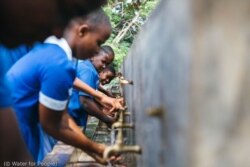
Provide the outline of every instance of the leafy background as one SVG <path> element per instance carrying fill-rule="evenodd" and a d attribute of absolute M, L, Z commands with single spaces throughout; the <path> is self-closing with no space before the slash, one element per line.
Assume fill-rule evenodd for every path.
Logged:
<path fill-rule="evenodd" d="M 120 68 L 124 58 L 126 56 L 137 33 L 145 22 L 153 9 L 154 9 L 159 1 L 160 0 L 109 0 L 108 3 L 109 4 L 104 7 L 104 10 L 110 18 L 111 23 L 113 28 L 113 31 L 110 38 L 109 39 L 106 43 L 106 44 L 111 46 L 115 52 L 115 57 L 114 64 L 117 71 L 119 71 Z"/>

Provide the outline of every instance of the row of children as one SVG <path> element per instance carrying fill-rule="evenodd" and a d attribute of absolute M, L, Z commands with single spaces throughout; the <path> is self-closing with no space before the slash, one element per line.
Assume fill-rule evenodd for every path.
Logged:
<path fill-rule="evenodd" d="M 45 139 L 42 134 L 45 133 L 55 139 L 82 149 L 98 161 L 102 156 L 106 146 L 102 144 L 95 143 L 86 137 L 69 114 L 67 108 L 68 100 L 72 92 L 72 97 L 79 95 L 78 102 L 70 101 L 69 109 L 72 116 L 78 112 L 74 109 L 84 106 L 87 111 L 108 122 L 113 120 L 109 115 L 103 114 L 102 110 L 112 112 L 116 109 L 122 109 L 121 99 L 117 100 L 106 96 L 95 90 L 99 72 L 108 65 L 114 59 L 109 57 L 109 47 L 105 46 L 100 50 L 100 45 L 104 43 L 109 37 L 112 29 L 109 19 L 101 9 L 96 9 L 106 2 L 105 0 L 79 0 L 71 1 L 63 0 L 59 1 L 55 0 L 28 0 L 24 1 L 16 0 L 4 0 L 0 2 L 0 19 L 3 24 L 0 29 L 0 40 L 1 44 L 0 49 L 1 64 L 0 69 L 0 131 L 1 135 L 0 148 L 0 157 L 1 163 L 8 161 L 41 161 L 49 150 L 45 150 Z M 11 107 L 14 109 L 18 124 L 16 122 Z M 38 42 L 44 40 L 46 36 L 55 34 L 57 36 L 50 36 L 43 42 Z M 100 103 L 93 105 L 93 98 Z M 78 61 L 75 59 L 86 59 L 91 58 L 85 61 Z M 27 44 L 33 44 L 33 47 L 27 47 Z M 102 82 L 107 82 L 106 76 Z M 25 145 L 21 142 L 23 137 Z M 93 108 L 98 106 L 98 111 Z M 17 129 L 20 129 L 21 137 Z M 16 50 L 11 48 L 16 46 Z M 93 84 L 92 87 L 87 84 Z M 84 92 L 88 94 L 80 94 Z"/>
<path fill-rule="evenodd" d="M 102 85 L 108 84 L 116 75 L 115 69 L 111 64 L 114 59 L 114 53 L 111 47 L 107 46 L 102 46 L 100 52 L 96 55 L 90 59 L 85 61 L 79 60 L 77 68 L 77 78 L 83 81 L 94 89 L 96 90 L 100 90 Z M 116 119 L 110 115 L 112 114 L 107 113 L 103 107 L 99 105 L 99 103 L 94 100 L 93 96 L 78 90 L 74 88 L 68 105 L 69 113 L 78 125 L 86 129 L 88 114 L 89 114 L 98 118 L 102 121 L 108 124 L 112 124 Z"/>

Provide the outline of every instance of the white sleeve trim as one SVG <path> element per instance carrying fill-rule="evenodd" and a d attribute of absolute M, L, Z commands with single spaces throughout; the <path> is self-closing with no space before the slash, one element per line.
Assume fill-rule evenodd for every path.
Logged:
<path fill-rule="evenodd" d="M 41 92 L 39 92 L 39 102 L 50 109 L 55 110 L 56 110 L 60 111 L 65 109 L 67 104 L 67 102 L 68 100 L 61 101 L 59 100 L 54 99 L 45 95 Z"/>
<path fill-rule="evenodd" d="M 69 92 L 69 96 L 71 96 L 73 91 L 73 88 L 71 88 L 67 91 Z"/>

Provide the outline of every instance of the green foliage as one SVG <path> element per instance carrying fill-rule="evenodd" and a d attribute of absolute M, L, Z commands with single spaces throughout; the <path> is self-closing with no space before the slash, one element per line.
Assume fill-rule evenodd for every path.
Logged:
<path fill-rule="evenodd" d="M 140 2 L 142 3 L 138 3 L 138 0 L 109 0 L 108 6 L 104 7 L 104 10 L 110 18 L 110 19 L 113 29 L 112 35 L 106 43 L 106 44 L 111 46 L 114 50 L 116 55 L 115 60 L 114 62 L 116 66 L 116 70 L 119 70 L 122 64 L 124 58 L 127 54 L 130 48 L 135 36 L 142 26 L 152 10 L 154 9 L 159 1 L 160 0 L 145 0 Z"/>

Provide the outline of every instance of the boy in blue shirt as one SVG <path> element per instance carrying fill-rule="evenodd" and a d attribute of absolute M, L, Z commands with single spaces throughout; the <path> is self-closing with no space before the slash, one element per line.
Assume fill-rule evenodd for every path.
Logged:
<path fill-rule="evenodd" d="M 60 39 L 53 37 L 48 38 L 45 44 L 36 46 L 32 51 L 18 61 L 9 71 L 7 76 L 10 84 L 13 90 L 14 107 L 23 136 L 30 151 L 36 161 L 41 161 L 45 156 L 41 150 L 44 144 L 39 135 L 39 126 L 41 126 L 44 131 L 56 139 L 84 150 L 87 153 L 94 158 L 101 157 L 106 146 L 91 141 L 84 135 L 67 113 L 66 104 L 76 75 L 73 62 L 68 60 L 72 59 L 72 55 L 80 59 L 88 57 L 99 51 L 99 45 L 106 41 L 111 32 L 111 26 L 108 18 L 102 10 L 97 10 L 83 17 L 79 17 L 72 20 L 67 28 L 65 29 L 64 38 Z"/>
<path fill-rule="evenodd" d="M 1 23 L 0 30 L 0 43 L 3 44 L 9 48 L 13 48 L 18 46 L 21 44 L 33 44 L 34 41 L 38 41 L 42 42 L 49 36 L 53 34 L 58 37 L 62 37 L 63 30 L 67 24 L 70 19 L 79 16 L 86 14 L 90 11 L 98 8 L 107 3 L 107 0 L 75 0 L 73 1 L 65 0 L 15 0 L 0 0 L 0 19 Z"/>
<path fill-rule="evenodd" d="M 107 69 L 105 73 L 101 72 L 113 61 L 114 57 L 114 53 L 111 47 L 111 51 L 109 46 L 102 46 L 102 48 L 99 53 L 90 59 L 88 60 L 82 61 L 78 61 L 77 72 L 77 77 L 85 83 L 86 83 L 94 89 L 97 90 L 99 87 L 99 79 L 100 79 L 102 83 L 106 83 L 110 76 L 110 73 L 107 72 Z M 102 107 L 95 101 L 94 100 L 93 96 L 89 95 L 88 93 L 82 92 L 76 89 L 73 89 L 72 95 L 69 102 L 68 109 L 70 114 L 79 126 L 86 128 L 87 121 L 88 115 L 89 114 L 98 118 L 104 122 L 109 123 L 110 123 L 116 120 L 112 117 L 108 115 L 102 111 Z M 99 78 L 99 74 L 101 74 L 101 78 L 100 78 Z"/>
<path fill-rule="evenodd" d="M 15 117 L 13 114 L 11 107 L 12 103 L 10 99 L 10 92 L 8 89 L 8 84 L 5 78 L 5 74 L 10 67 L 21 57 L 26 53 L 26 44 L 32 44 L 36 41 L 41 41 L 53 33 L 52 29 L 64 26 L 70 18 L 83 13 L 83 11 L 87 12 L 104 4 L 107 0 L 93 0 L 71 1 L 59 0 L 61 1 L 53 0 L 24 0 L 0 0 L 0 19 L 1 23 L 0 30 L 0 83 L 0 130 L 1 134 L 0 151 L 0 165 L 4 162 L 23 162 L 32 161 L 27 151 L 19 133 Z M 16 48 L 14 50 L 10 48 Z"/>

